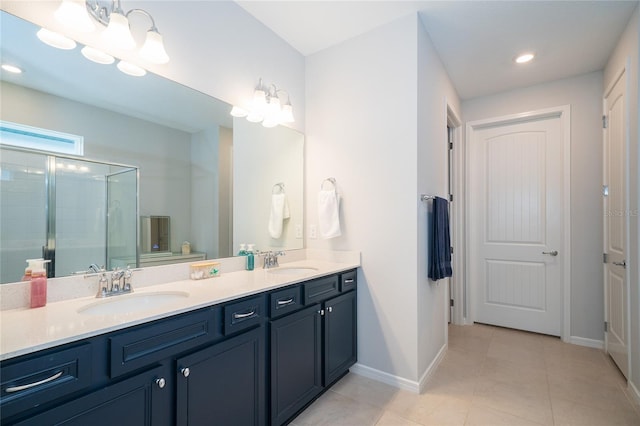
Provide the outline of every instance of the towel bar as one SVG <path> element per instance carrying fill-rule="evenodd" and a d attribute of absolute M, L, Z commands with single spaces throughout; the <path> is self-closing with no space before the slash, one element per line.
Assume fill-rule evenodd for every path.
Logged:
<path fill-rule="evenodd" d="M 422 194 L 420 200 L 423 201 L 431 200 L 436 198 L 436 196 L 432 195 L 430 195 Z"/>

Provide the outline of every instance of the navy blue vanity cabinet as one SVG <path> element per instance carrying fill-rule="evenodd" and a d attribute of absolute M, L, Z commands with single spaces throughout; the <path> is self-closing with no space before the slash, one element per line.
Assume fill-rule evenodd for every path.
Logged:
<path fill-rule="evenodd" d="M 357 360 L 356 315 L 356 271 L 352 270 L 344 273 L 309 281 L 302 284 L 272 293 L 272 318 L 270 323 L 271 383 L 271 425 L 282 425 L 288 422 L 337 380 L 344 375 Z M 274 318 L 274 299 L 286 301 L 294 299 L 298 291 L 302 291 L 304 304 L 296 307 L 296 312 Z"/>
<path fill-rule="evenodd" d="M 266 378 L 265 321 L 266 301 L 264 293 L 259 295 L 228 303 L 223 306 L 224 332 L 227 339 L 176 360 L 176 409 L 177 425 L 182 426 L 213 425 L 255 426 L 266 425 Z"/>
<path fill-rule="evenodd" d="M 322 327 L 321 304 L 316 304 L 297 312 L 280 318 L 270 323 L 271 346 L 271 420 L 273 425 L 279 425 L 284 423 L 318 395 L 322 389 Z"/>
<path fill-rule="evenodd" d="M 325 302 L 324 329 L 324 385 L 328 386 L 343 375 L 357 360 L 357 341 L 356 318 L 357 311 L 356 304 L 356 294 L 353 290 L 349 292 Z"/>
<path fill-rule="evenodd" d="M 165 409 L 171 405 L 172 393 L 163 378 L 167 373 L 161 366 L 152 369 L 115 383 L 84 396 L 78 398 L 16 424 L 22 426 L 36 426 L 61 424 L 79 426 L 166 426 L 173 424 Z"/>

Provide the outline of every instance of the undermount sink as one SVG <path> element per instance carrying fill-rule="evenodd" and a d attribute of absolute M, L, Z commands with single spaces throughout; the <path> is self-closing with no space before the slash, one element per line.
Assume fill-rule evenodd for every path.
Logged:
<path fill-rule="evenodd" d="M 180 299 L 188 297 L 190 293 L 178 291 L 168 291 L 164 292 L 142 293 L 134 293 L 125 295 L 113 296 L 107 299 L 93 302 L 78 309 L 78 313 L 92 315 L 105 315 L 120 314 L 146 310 L 161 307 Z"/>
<path fill-rule="evenodd" d="M 318 271 L 318 268 L 312 267 L 306 267 L 300 266 L 302 267 L 281 267 L 274 269 L 269 269 L 268 272 L 273 274 L 280 275 L 299 275 L 311 273 Z"/>

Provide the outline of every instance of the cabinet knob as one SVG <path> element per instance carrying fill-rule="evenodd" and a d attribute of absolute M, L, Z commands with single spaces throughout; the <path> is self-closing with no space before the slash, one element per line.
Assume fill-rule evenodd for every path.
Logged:
<path fill-rule="evenodd" d="M 180 369 L 182 375 L 185 377 L 188 377 L 190 374 L 190 369 L 187 367 Z"/>
<path fill-rule="evenodd" d="M 331 313 L 332 311 L 332 307 L 328 307 L 328 312 Z"/>
<path fill-rule="evenodd" d="M 165 379 L 163 378 L 157 378 L 155 381 L 156 385 L 161 389 L 165 387 L 166 383 Z"/>

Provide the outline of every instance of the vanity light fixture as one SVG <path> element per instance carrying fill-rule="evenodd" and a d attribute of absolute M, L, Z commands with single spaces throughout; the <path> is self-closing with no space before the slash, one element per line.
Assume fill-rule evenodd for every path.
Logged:
<path fill-rule="evenodd" d="M 523 64 L 529 62 L 534 59 L 535 55 L 536 54 L 530 53 L 525 53 L 518 56 L 514 59 L 515 62 L 519 64 Z"/>
<path fill-rule="evenodd" d="M 261 77 L 257 86 L 254 91 L 253 99 L 249 108 L 245 109 L 237 106 L 233 107 L 230 114 L 235 117 L 246 117 L 249 122 L 262 122 L 263 127 L 274 127 L 280 124 L 294 122 L 293 111 L 288 92 L 282 89 L 278 89 L 274 84 L 268 86 L 264 86 Z M 287 97 L 286 103 L 282 104 L 280 97 L 280 93 L 285 93 Z"/>
<path fill-rule="evenodd" d="M 37 32 L 37 37 L 44 43 L 53 47 L 65 50 L 73 50 L 76 46 L 76 42 L 73 40 L 60 34 L 50 30 L 42 28 Z"/>
<path fill-rule="evenodd" d="M 146 70 L 132 63 L 121 60 L 117 63 L 117 68 L 124 73 L 129 75 L 138 77 L 146 75 Z"/>
<path fill-rule="evenodd" d="M 146 40 L 138 52 L 140 58 L 147 62 L 155 64 L 166 64 L 170 59 L 164 47 L 162 35 L 158 31 L 154 19 L 150 13 L 142 9 L 136 8 L 126 12 L 122 9 L 121 0 L 63 0 L 54 14 L 57 20 L 65 25 L 69 30 L 79 32 L 93 32 L 96 28 L 94 20 L 106 27 L 102 32 L 101 37 L 107 45 L 116 50 L 126 51 L 135 49 L 136 43 L 131 32 L 129 17 L 133 13 L 145 16 L 151 22 L 146 34 Z"/>
<path fill-rule="evenodd" d="M 89 46 L 85 46 L 85 47 L 81 49 L 81 52 L 84 57 L 94 62 L 101 64 L 112 64 L 115 60 L 115 58 L 98 49 Z"/>

